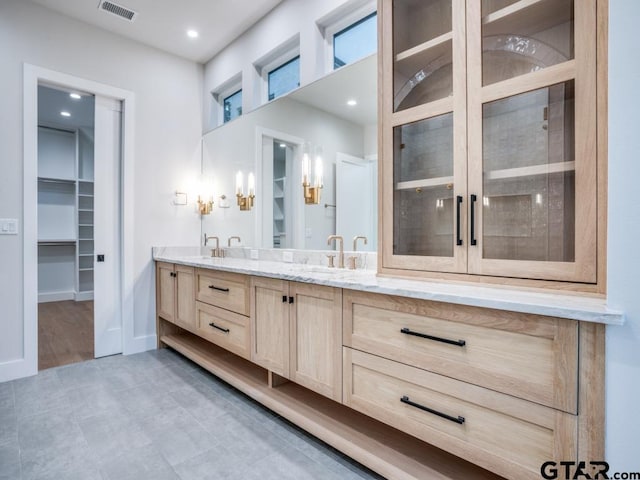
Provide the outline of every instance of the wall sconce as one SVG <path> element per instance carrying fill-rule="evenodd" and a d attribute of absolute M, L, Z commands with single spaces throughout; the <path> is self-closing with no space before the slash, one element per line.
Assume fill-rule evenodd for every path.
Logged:
<path fill-rule="evenodd" d="M 303 151 L 302 170 L 302 184 L 304 191 L 304 196 L 305 204 L 320 204 L 321 192 L 323 185 L 323 175 L 322 154 L 322 150 L 320 147 L 316 148 L 316 153 L 313 184 L 312 185 L 310 176 L 311 162 L 309 152 L 309 148 L 306 144 Z"/>
<path fill-rule="evenodd" d="M 196 190 L 197 196 L 197 208 L 200 215 L 207 215 L 211 214 L 214 205 L 213 196 L 213 181 L 211 178 L 202 176 L 197 182 Z"/>
<path fill-rule="evenodd" d="M 200 215 L 207 215 L 211 213 L 214 204 L 212 195 L 208 201 L 204 201 L 201 196 L 202 195 L 198 195 L 197 202 Z"/>
<path fill-rule="evenodd" d="M 236 175 L 236 191 L 237 203 L 241 211 L 246 211 L 251 210 L 254 204 L 255 194 L 255 179 L 253 173 L 248 173 L 247 186 L 248 194 L 244 196 L 243 181 L 243 175 L 240 170 Z"/>

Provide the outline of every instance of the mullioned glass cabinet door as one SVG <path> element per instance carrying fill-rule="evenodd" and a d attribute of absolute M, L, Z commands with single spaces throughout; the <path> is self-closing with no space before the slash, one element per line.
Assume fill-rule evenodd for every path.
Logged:
<path fill-rule="evenodd" d="M 392 68 L 383 68 L 383 84 L 392 87 L 383 89 L 381 113 L 383 128 L 383 203 L 388 214 L 383 214 L 383 266 L 387 268 L 422 270 L 463 271 L 466 267 L 466 253 L 462 241 L 466 213 L 463 203 L 466 193 L 466 116 L 465 112 L 466 76 L 465 0 L 384 0 L 383 5 L 382 63 Z"/>
<path fill-rule="evenodd" d="M 596 256 L 595 60 L 596 2 L 592 0 L 517 1 L 513 0 L 483 0 L 468 3 L 468 22 L 481 28 L 469 28 L 469 32 L 477 32 L 479 38 L 468 37 L 468 58 L 480 58 L 480 62 L 470 62 L 468 76 L 470 233 L 469 252 L 469 273 L 581 282 L 596 282 Z"/>

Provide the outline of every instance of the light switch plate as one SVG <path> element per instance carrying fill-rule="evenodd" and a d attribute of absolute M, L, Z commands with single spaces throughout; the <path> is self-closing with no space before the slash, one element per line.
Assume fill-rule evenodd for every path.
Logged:
<path fill-rule="evenodd" d="M 0 219 L 0 235 L 18 235 L 18 219 Z"/>
<path fill-rule="evenodd" d="M 250 252 L 250 258 L 254 260 L 258 260 L 259 258 L 259 251 L 256 249 L 251 249 Z"/>
<path fill-rule="evenodd" d="M 283 257 L 283 262 L 287 262 L 289 263 L 293 262 L 293 252 L 287 251 L 283 251 L 285 252 L 282 252 Z"/>

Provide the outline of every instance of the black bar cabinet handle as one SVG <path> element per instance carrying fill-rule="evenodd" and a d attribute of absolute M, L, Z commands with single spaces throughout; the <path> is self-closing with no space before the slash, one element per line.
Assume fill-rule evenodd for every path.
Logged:
<path fill-rule="evenodd" d="M 288 301 L 288 297 L 285 295 L 283 295 L 282 298 L 282 302 L 285 303 Z"/>
<path fill-rule="evenodd" d="M 477 196 L 475 194 L 471 194 L 470 197 L 470 245 L 474 246 L 477 245 L 477 241 L 475 237 L 475 204 L 477 200 Z"/>
<path fill-rule="evenodd" d="M 293 304 L 294 302 L 294 298 L 293 296 L 289 296 L 288 299 L 289 304 Z"/>
<path fill-rule="evenodd" d="M 400 399 L 402 403 L 404 403 L 419 409 L 435 415 L 453 422 L 458 424 L 462 424 L 465 422 L 465 418 L 461 416 L 454 417 L 438 411 L 430 408 L 411 401 L 408 396 L 405 395 Z"/>
<path fill-rule="evenodd" d="M 405 327 L 400 330 L 401 333 L 427 339 L 440 342 L 457 346 L 462 347 L 466 345 L 466 340 L 452 340 L 444 338 L 429 335 L 417 332 L 411 331 L 409 328 Z"/>
<path fill-rule="evenodd" d="M 229 292 L 229 288 L 227 288 L 217 287 L 213 285 L 209 285 L 209 288 L 215 290 L 223 292 Z"/>
<path fill-rule="evenodd" d="M 461 205 L 463 201 L 463 196 L 457 196 L 456 199 L 456 245 L 459 246 L 463 245 L 463 241 L 461 237 Z"/>
<path fill-rule="evenodd" d="M 227 329 L 221 327 L 217 325 L 214 325 L 216 324 L 212 322 L 208 325 L 210 326 L 221 331 L 225 333 L 229 333 L 230 331 L 231 330 Z"/>

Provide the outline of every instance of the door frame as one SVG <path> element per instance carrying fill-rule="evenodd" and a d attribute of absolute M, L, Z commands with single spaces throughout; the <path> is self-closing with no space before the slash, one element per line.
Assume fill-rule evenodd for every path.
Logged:
<path fill-rule="evenodd" d="M 38 352 L 37 215 L 33 215 L 37 208 L 37 166 L 38 84 L 44 84 L 77 89 L 81 91 L 115 99 L 122 102 L 122 133 L 121 182 L 120 200 L 121 208 L 121 231 L 120 286 L 123 341 L 123 354 L 129 354 L 145 350 L 145 345 L 140 345 L 134 335 L 134 265 L 133 261 L 134 241 L 133 235 L 134 219 L 133 213 L 134 197 L 134 141 L 135 96 L 133 92 L 97 82 L 25 63 L 24 68 L 23 127 L 23 292 L 23 360 L 15 363 L 15 368 L 10 377 L 15 378 L 38 374 Z"/>

